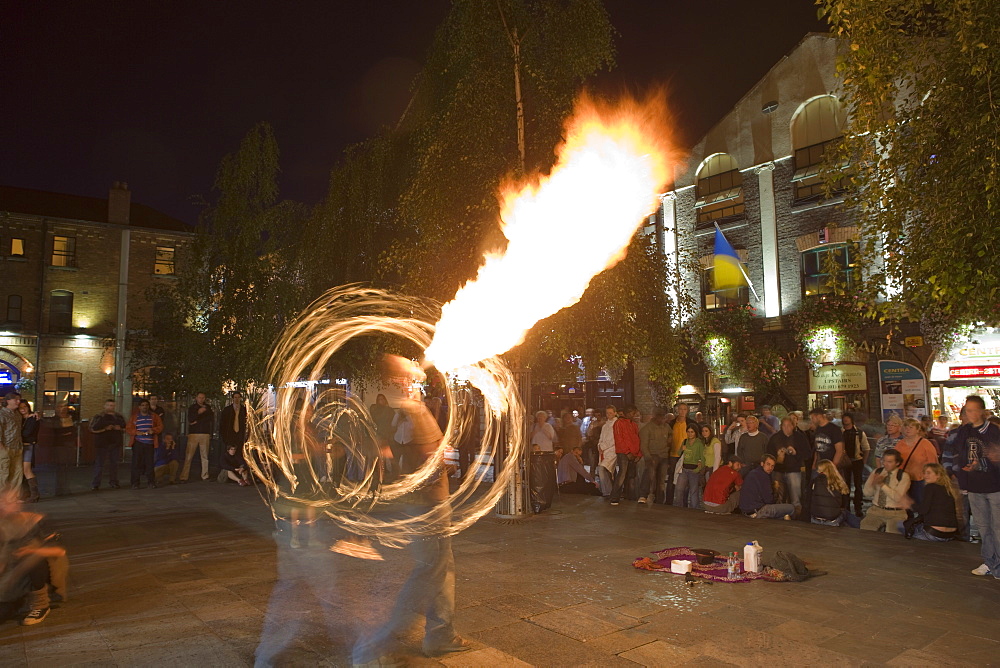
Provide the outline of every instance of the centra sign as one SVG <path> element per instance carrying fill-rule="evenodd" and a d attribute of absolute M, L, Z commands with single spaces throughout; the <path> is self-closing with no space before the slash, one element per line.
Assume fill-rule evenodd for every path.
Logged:
<path fill-rule="evenodd" d="M 809 391 L 813 393 L 858 392 L 868 391 L 867 368 L 864 364 L 834 364 L 820 367 L 811 373 L 809 379 Z"/>

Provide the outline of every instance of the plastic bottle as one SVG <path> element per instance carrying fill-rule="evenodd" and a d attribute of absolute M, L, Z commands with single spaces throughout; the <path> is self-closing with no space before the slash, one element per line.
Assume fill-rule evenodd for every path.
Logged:
<path fill-rule="evenodd" d="M 748 572 L 759 573 L 762 569 L 762 556 L 763 550 L 756 540 L 748 543 L 744 548 L 744 569 Z"/>
<path fill-rule="evenodd" d="M 735 579 L 739 577 L 739 560 L 736 552 L 730 552 L 727 561 L 727 577 L 731 579 Z"/>

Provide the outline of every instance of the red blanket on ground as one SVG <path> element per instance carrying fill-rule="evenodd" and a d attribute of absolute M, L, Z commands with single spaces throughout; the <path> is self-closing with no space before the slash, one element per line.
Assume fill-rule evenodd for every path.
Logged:
<path fill-rule="evenodd" d="M 692 576 L 718 582 L 747 582 L 759 579 L 771 581 L 781 581 L 781 573 L 765 567 L 762 573 L 744 572 L 742 568 L 742 559 L 739 575 L 733 578 L 729 578 L 725 556 L 717 556 L 711 565 L 701 565 L 697 563 L 697 556 L 690 547 L 674 547 L 652 553 L 656 560 L 646 557 L 641 557 L 634 560 L 633 566 L 638 569 L 671 573 L 670 566 L 671 561 L 676 559 L 692 561 Z"/>

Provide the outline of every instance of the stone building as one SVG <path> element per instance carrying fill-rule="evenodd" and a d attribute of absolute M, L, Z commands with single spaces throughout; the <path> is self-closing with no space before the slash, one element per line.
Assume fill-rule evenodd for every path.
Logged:
<path fill-rule="evenodd" d="M 118 332 L 156 328 L 156 309 L 146 296 L 149 287 L 173 280 L 194 235 L 191 227 L 144 205 L 133 203 L 126 183 L 114 183 L 105 199 L 0 186 L 0 309 L 0 391 L 6 391 L 19 381 L 34 380 L 35 390 L 21 392 L 50 413 L 58 402 L 67 401 L 85 419 L 97 413 L 105 400 L 114 396 L 120 407 L 130 406 L 131 387 L 123 342 Z"/>
<path fill-rule="evenodd" d="M 677 171 L 672 191 L 666 193 L 657 219 L 660 242 L 679 287 L 672 295 L 684 322 L 700 311 L 739 305 L 751 305 L 760 321 L 757 335 L 777 344 L 782 351 L 794 351 L 797 345 L 788 327 L 788 315 L 830 289 L 828 275 L 833 261 L 840 281 L 854 281 L 858 271 L 851 247 L 859 234 L 841 196 L 826 197 L 819 171 L 825 148 L 842 136 L 845 118 L 835 66 L 839 42 L 825 34 L 809 34 L 784 57 L 692 149 L 686 163 Z M 873 359 L 832 360 L 818 373 L 793 354 L 788 375 L 779 396 L 757 397 L 753 389 L 728 386 L 724 378 L 716 378 L 700 365 L 687 369 L 687 383 L 681 397 L 720 419 L 738 410 L 752 410 L 764 400 L 805 411 L 815 405 L 842 409 L 848 406 L 873 415 L 878 409 L 878 382 Z M 741 257 L 756 295 L 748 289 L 716 290 L 713 279 L 713 245 L 718 227 Z"/>

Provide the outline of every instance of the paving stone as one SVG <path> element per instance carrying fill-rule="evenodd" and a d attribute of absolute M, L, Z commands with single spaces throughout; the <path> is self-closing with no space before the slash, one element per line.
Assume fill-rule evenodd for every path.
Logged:
<path fill-rule="evenodd" d="M 150 643 L 127 649 L 119 649 L 112 652 L 114 660 L 120 666 L 140 667 L 145 666 L 174 666 L 183 667 L 198 666 L 227 667 L 246 666 L 245 661 L 225 643 L 215 636 L 207 634 L 186 637 L 182 641 L 172 640 Z"/>
<path fill-rule="evenodd" d="M 529 618 L 530 622 L 578 640 L 585 640 L 594 638 L 637 625 L 638 621 L 634 618 L 601 608 L 591 604 L 582 604 L 539 614 Z"/>
<path fill-rule="evenodd" d="M 661 640 L 656 640 L 624 652 L 620 656 L 641 665 L 653 667 L 675 665 L 693 659 L 697 654 L 693 648 L 680 646 Z"/>
<path fill-rule="evenodd" d="M 531 665 L 503 652 L 494 648 L 486 648 L 484 649 L 464 652 L 440 659 L 441 664 L 455 668 L 477 668 L 483 666 L 494 666 L 506 668 L 530 668 Z"/>

